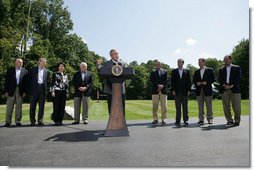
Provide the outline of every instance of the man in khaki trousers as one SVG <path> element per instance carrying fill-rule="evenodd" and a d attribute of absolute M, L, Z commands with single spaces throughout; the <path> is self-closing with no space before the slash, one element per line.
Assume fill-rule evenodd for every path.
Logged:
<path fill-rule="evenodd" d="M 167 70 L 163 69 L 162 68 L 162 63 L 158 61 L 156 63 L 156 69 L 153 70 L 150 75 L 150 79 L 152 86 L 152 93 L 153 111 L 153 124 L 157 124 L 158 122 L 158 107 L 160 102 L 161 110 L 161 115 L 162 125 L 166 124 L 165 120 L 167 115 L 167 91 L 168 93 L 167 86 L 167 82 L 168 78 L 167 74 Z"/>
<path fill-rule="evenodd" d="M 84 124 L 88 124 L 88 120 L 89 104 L 89 100 L 92 93 L 92 83 L 93 79 L 92 74 L 91 72 L 87 70 L 87 65 L 85 62 L 81 62 L 80 66 L 80 70 L 75 73 L 73 77 L 73 84 L 75 89 L 74 96 L 74 122 L 71 124 L 79 124 L 80 120 L 80 119 L 81 103 L 82 105 L 82 119 Z"/>
<path fill-rule="evenodd" d="M 224 112 L 225 117 L 227 121 L 227 125 L 231 125 L 238 126 L 240 125 L 241 107 L 241 97 L 240 88 L 241 72 L 241 68 L 237 65 L 233 65 L 232 62 L 232 56 L 227 54 L 224 58 L 224 60 L 225 66 L 219 70 L 220 94 L 221 92 L 222 96 L 222 100 Z M 231 102 L 234 113 L 234 122 L 231 113 L 231 109 L 230 102 Z"/>
<path fill-rule="evenodd" d="M 4 126 L 7 127 L 11 127 L 13 108 L 14 110 L 14 103 L 16 102 L 16 109 L 15 122 L 17 127 L 21 126 L 22 112 L 22 98 L 26 95 L 27 91 L 27 76 L 28 72 L 26 69 L 22 68 L 23 64 L 23 60 L 21 58 L 17 58 L 15 61 L 15 67 L 12 67 L 7 70 L 6 75 L 4 90 L 5 90 L 5 97 L 7 98 L 6 117 L 6 122 Z"/>

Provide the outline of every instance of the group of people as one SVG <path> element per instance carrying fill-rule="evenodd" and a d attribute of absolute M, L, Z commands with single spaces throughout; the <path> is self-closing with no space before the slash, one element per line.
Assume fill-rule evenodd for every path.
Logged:
<path fill-rule="evenodd" d="M 184 65 L 184 59 L 178 59 L 177 62 L 178 67 L 172 71 L 171 80 L 171 92 L 174 97 L 176 110 L 175 124 L 178 125 L 181 123 L 181 108 L 183 112 L 183 121 L 185 125 L 188 125 L 189 116 L 188 115 L 188 96 L 190 95 L 192 83 L 195 85 L 199 113 L 198 114 L 199 121 L 197 123 L 201 125 L 204 124 L 205 113 L 204 110 L 204 103 L 206 106 L 206 117 L 208 124 L 213 124 L 213 111 L 212 107 L 213 95 L 213 87 L 212 85 L 216 80 L 214 72 L 212 68 L 206 66 L 206 60 L 203 58 L 201 58 L 197 61 L 200 68 L 195 71 L 192 81 L 190 75 L 190 71 L 182 66 Z M 219 74 L 218 81 L 220 85 L 220 90 L 224 112 L 225 117 L 227 121 L 226 125 L 240 126 L 241 106 L 241 97 L 240 88 L 241 72 L 241 68 L 237 65 L 232 64 L 232 56 L 227 54 L 224 58 L 224 67 L 219 69 Z M 161 108 L 161 122 L 163 126 L 166 122 L 165 121 L 167 114 L 167 100 L 168 80 L 167 71 L 162 68 L 162 63 L 157 60 L 156 68 L 151 72 L 150 76 L 150 80 L 152 84 L 153 117 L 153 124 L 158 124 L 158 106 L 160 102 Z M 231 112 L 231 104 L 234 112 L 234 120 L 231 113 Z"/>
<path fill-rule="evenodd" d="M 69 84 L 68 76 L 65 72 L 65 63 L 59 62 L 56 67 L 56 70 L 50 78 L 51 72 L 45 68 L 46 64 L 46 58 L 39 58 L 39 64 L 28 72 L 23 66 L 23 62 L 21 58 L 15 59 L 15 66 L 7 70 L 5 84 L 5 95 L 7 99 L 6 116 L 6 120 L 5 127 L 10 127 L 12 120 L 12 115 L 15 101 L 16 103 L 16 111 L 15 120 L 16 126 L 21 126 L 22 110 L 22 100 L 28 93 L 30 96 L 30 118 L 31 126 L 35 126 L 36 121 L 35 117 L 36 105 L 39 104 L 38 119 L 38 125 L 44 126 L 43 122 L 45 101 L 47 90 L 47 82 L 51 79 L 50 90 L 53 100 L 53 111 L 51 118 L 56 125 L 62 125 L 65 110 L 66 96 Z M 214 72 L 212 68 L 206 67 L 206 62 L 204 58 L 199 58 L 198 63 L 200 68 L 195 71 L 192 82 L 190 76 L 190 71 L 182 66 L 184 65 L 184 59 L 178 59 L 177 62 L 178 67 L 172 71 L 171 78 L 171 92 L 175 100 L 176 113 L 175 124 L 179 125 L 181 122 L 181 107 L 183 111 L 183 123 L 188 126 L 189 115 L 188 117 L 188 97 L 191 92 L 191 87 L 192 83 L 195 85 L 199 112 L 198 117 L 199 119 L 198 124 L 204 124 L 205 113 L 204 110 L 204 103 L 207 107 L 206 118 L 209 124 L 213 124 L 213 112 L 212 108 L 213 94 L 212 85 L 216 80 Z M 232 125 L 239 126 L 241 113 L 241 99 L 240 88 L 241 70 L 239 66 L 232 64 L 232 56 L 227 54 L 224 58 L 225 66 L 219 70 L 220 93 L 222 94 L 222 98 L 224 113 L 227 121 L 227 125 Z M 79 69 L 74 75 L 72 79 L 74 90 L 74 122 L 71 124 L 80 124 L 80 119 L 81 107 L 82 105 L 82 120 L 84 124 L 88 124 L 88 120 L 89 100 L 92 93 L 93 74 L 87 70 L 87 64 L 82 62 Z M 167 71 L 163 66 L 161 62 L 157 61 L 155 69 L 150 73 L 150 79 L 152 86 L 153 120 L 153 124 L 159 124 L 158 109 L 159 103 L 161 107 L 161 124 L 166 125 L 167 109 L 167 105 L 168 83 L 169 79 Z M 102 61 L 97 60 L 97 68 L 99 72 L 102 66 L 111 67 L 115 65 L 120 65 L 123 67 L 127 67 L 126 63 L 119 59 L 119 55 L 117 49 L 111 49 L 110 54 L 111 59 L 102 65 Z M 108 108 L 108 113 L 110 113 L 112 96 L 112 84 L 109 79 L 104 79 L 104 92 L 107 96 Z M 125 84 L 123 81 L 122 86 L 122 103 L 125 115 L 125 101 L 126 97 Z M 234 111 L 234 119 L 232 118 L 231 109 L 231 103 Z"/>
<path fill-rule="evenodd" d="M 39 107 L 37 121 L 38 121 L 38 125 L 43 126 L 45 100 L 47 93 L 47 84 L 50 83 L 50 89 L 51 95 L 53 99 L 53 112 L 50 118 L 54 121 L 55 125 L 61 125 L 64 117 L 65 112 L 66 96 L 68 92 L 69 81 L 68 76 L 65 72 L 65 65 L 63 62 L 59 62 L 56 67 L 56 71 L 52 75 L 51 71 L 46 68 L 46 58 L 40 57 L 37 66 L 28 71 L 24 68 L 22 68 L 23 64 L 23 60 L 20 58 L 15 59 L 15 67 L 12 67 L 7 70 L 6 75 L 4 90 L 5 90 L 5 97 L 7 98 L 6 117 L 5 127 L 10 127 L 12 122 L 12 115 L 14 107 L 14 103 L 16 102 L 16 111 L 15 120 L 16 126 L 21 127 L 22 111 L 22 101 L 25 96 L 28 95 L 30 96 L 30 109 L 29 113 L 31 126 L 35 126 L 36 122 L 35 114 L 37 103 Z M 92 85 L 93 77 L 91 72 L 87 70 L 87 65 L 84 61 L 80 65 L 80 70 L 75 73 L 73 77 L 74 95 L 74 120 L 73 124 L 79 124 L 80 120 L 80 114 L 81 102 L 83 107 L 82 115 L 82 119 L 84 124 L 88 124 L 88 107 L 89 99 L 92 93 L 91 89 Z"/>

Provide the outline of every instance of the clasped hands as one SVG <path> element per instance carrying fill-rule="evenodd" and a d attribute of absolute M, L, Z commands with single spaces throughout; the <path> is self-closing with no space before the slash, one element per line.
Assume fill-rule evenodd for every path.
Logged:
<path fill-rule="evenodd" d="M 204 85 L 208 84 L 207 83 L 206 81 L 201 81 L 203 82 L 197 82 L 197 86 Z"/>

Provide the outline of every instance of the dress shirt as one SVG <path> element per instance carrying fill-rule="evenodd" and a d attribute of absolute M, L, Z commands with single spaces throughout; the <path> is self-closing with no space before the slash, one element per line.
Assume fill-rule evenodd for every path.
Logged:
<path fill-rule="evenodd" d="M 200 69 L 200 74 L 202 80 L 203 78 L 203 77 L 206 67 L 204 67 Z"/>
<path fill-rule="evenodd" d="M 43 84 L 44 68 L 42 68 L 38 67 L 38 84 Z"/>
<path fill-rule="evenodd" d="M 226 83 L 229 84 L 229 80 L 230 76 L 231 66 L 233 64 L 228 65 L 230 66 L 226 66 L 227 75 L 226 79 Z"/>
<path fill-rule="evenodd" d="M 15 69 L 16 73 L 16 81 L 18 82 L 16 82 L 18 86 L 20 81 L 21 68 L 17 68 Z"/>
<path fill-rule="evenodd" d="M 180 79 L 182 79 L 183 69 L 184 68 L 178 68 Z"/>

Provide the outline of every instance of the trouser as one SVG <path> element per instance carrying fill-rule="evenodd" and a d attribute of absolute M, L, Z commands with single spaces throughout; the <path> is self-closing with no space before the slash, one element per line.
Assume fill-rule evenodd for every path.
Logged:
<path fill-rule="evenodd" d="M 45 98 L 45 86 L 43 85 L 39 85 L 37 88 L 35 95 L 31 95 L 30 98 L 30 121 L 31 123 L 35 123 L 36 122 L 35 115 L 36 107 L 37 103 L 39 103 L 38 120 L 38 122 L 42 122 L 43 120 L 44 114 Z"/>
<path fill-rule="evenodd" d="M 65 110 L 66 98 L 66 91 L 64 90 L 55 90 L 55 97 L 53 99 L 53 118 L 52 118 L 54 122 L 62 123 L 62 121 L 64 117 Z"/>
<path fill-rule="evenodd" d="M 175 100 L 176 114 L 176 122 L 180 122 L 181 120 L 181 107 L 182 105 L 183 113 L 183 119 L 184 121 L 188 121 L 189 117 L 188 116 L 188 98 L 187 96 L 179 95 L 180 96 L 175 96 Z"/>
<path fill-rule="evenodd" d="M 204 103 L 206 104 L 207 114 L 207 119 L 208 123 L 210 121 L 212 121 L 213 117 L 212 104 L 213 96 L 205 96 L 205 95 L 202 88 L 201 87 L 201 91 L 200 96 L 197 96 L 197 99 L 199 111 L 199 121 L 204 121 Z"/>
<path fill-rule="evenodd" d="M 15 123 L 20 123 L 22 118 L 22 97 L 20 96 L 19 87 L 16 87 L 15 92 L 13 96 L 9 96 L 7 99 L 6 114 L 6 123 L 7 123 L 11 124 L 12 120 L 12 115 L 14 107 L 14 103 L 16 102 L 15 117 Z"/>
<path fill-rule="evenodd" d="M 224 112 L 225 117 L 228 122 L 232 122 L 233 121 L 231 113 L 231 109 L 230 102 L 231 102 L 234 113 L 234 118 L 235 122 L 240 122 L 241 110 L 241 94 L 239 93 L 232 93 L 232 91 L 230 90 L 226 90 L 222 95 L 222 100 Z"/>
<path fill-rule="evenodd" d="M 112 97 L 112 95 L 111 94 L 107 94 L 107 98 L 108 108 L 108 112 L 110 116 L 111 107 Z M 122 101 L 124 116 L 125 114 L 125 103 L 126 95 L 124 94 L 122 94 Z"/>
<path fill-rule="evenodd" d="M 154 94 L 152 95 L 153 109 L 153 120 L 157 120 L 158 122 L 158 108 L 160 102 L 161 110 L 161 120 L 162 120 L 166 119 L 167 115 L 167 96 L 166 94 L 162 94 L 160 91 L 159 94 Z"/>
<path fill-rule="evenodd" d="M 82 120 L 84 121 L 88 119 L 89 103 L 89 101 L 90 97 L 84 96 L 82 93 L 82 97 L 74 97 L 74 121 L 76 122 L 80 122 L 80 117 L 81 105 L 81 101 L 82 103 Z"/>

